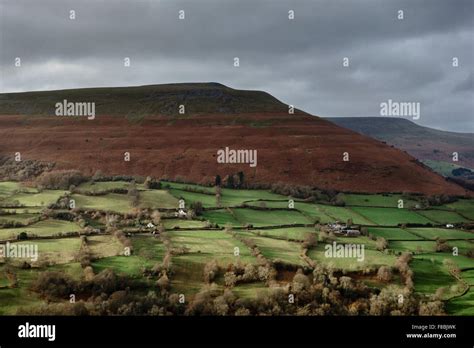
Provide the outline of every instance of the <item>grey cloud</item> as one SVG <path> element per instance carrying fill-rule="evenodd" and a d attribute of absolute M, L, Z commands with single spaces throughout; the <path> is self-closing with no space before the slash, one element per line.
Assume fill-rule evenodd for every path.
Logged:
<path fill-rule="evenodd" d="M 422 124 L 451 130 L 474 131 L 472 78 L 474 57 L 474 20 L 473 1 L 419 0 L 415 1 L 339 0 L 257 0 L 177 0 L 98 1 L 44 0 L 0 0 L 0 61 L 1 75 L 0 88 L 2 92 L 100 86 L 115 86 L 181 82 L 216 81 L 232 87 L 265 90 L 283 101 L 316 115 L 327 116 L 371 116 L 379 114 L 379 103 L 388 99 L 422 102 Z M 131 57 L 133 67 L 125 69 L 122 62 L 124 57 Z M 241 59 L 241 68 L 232 68 L 232 60 L 236 55 Z M 180 22 L 177 18 L 179 9 L 186 10 L 186 19 Z M 405 10 L 405 18 L 402 22 L 395 18 L 399 9 Z M 67 18 L 70 9 L 76 10 L 77 18 L 74 22 Z M 342 57 L 350 57 L 350 68 L 342 68 Z M 295 10 L 296 20 L 288 21 L 287 15 L 289 9 Z M 452 68 L 451 62 L 453 56 L 459 57 L 460 67 Z M 22 57 L 21 69 L 13 66 L 14 57 Z"/>

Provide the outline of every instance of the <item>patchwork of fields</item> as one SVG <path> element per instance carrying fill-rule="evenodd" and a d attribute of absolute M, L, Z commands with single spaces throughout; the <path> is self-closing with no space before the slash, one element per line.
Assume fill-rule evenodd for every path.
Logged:
<path fill-rule="evenodd" d="M 144 184 L 124 181 L 84 182 L 73 190 L 41 190 L 14 182 L 0 182 L 0 244 L 21 246 L 36 245 L 38 253 L 37 259 L 13 256 L 0 258 L 0 314 L 14 314 L 21 308 L 39 305 L 42 301 L 30 290 L 30 286 L 40 272 L 54 270 L 82 279 L 85 275 L 80 263 L 85 252 L 90 259 L 92 271 L 96 274 L 107 269 L 139 279 L 145 273 L 170 258 L 172 267 L 168 275 L 171 291 L 192 297 L 206 285 L 203 274 L 210 263 L 214 263 L 222 270 L 214 279 L 215 291 L 223 291 L 227 286 L 223 274 L 234 265 L 262 265 L 262 260 L 277 265 L 283 272 L 276 277 L 282 286 L 292 278 L 298 268 L 308 270 L 319 264 L 364 279 L 373 286 L 382 288 L 387 285 L 364 275 L 383 266 L 394 267 L 401 253 L 410 252 L 413 256 L 410 266 L 414 274 L 415 292 L 431 296 L 441 288 L 450 314 L 473 315 L 474 255 L 474 231 L 464 228 L 474 222 L 474 200 L 461 199 L 455 202 L 439 206 L 424 207 L 417 198 L 400 195 L 377 195 L 345 194 L 339 196 L 339 204 L 305 201 L 264 190 L 222 189 L 218 198 L 215 188 L 163 181 L 160 189 L 146 188 Z M 331 242 L 364 246 L 364 259 L 326 257 L 326 245 Z M 235 295 L 244 298 L 263 296 L 269 289 L 263 281 L 236 284 L 232 289 Z M 346 223 L 365 232 L 360 236 L 348 237 L 323 233 L 325 227 L 334 222 Z M 6 276 L 6 267 L 15 269 L 16 285 L 11 284 Z M 311 238 L 317 240 L 312 246 L 302 247 Z M 184 206 L 184 215 L 179 217 L 180 201 Z M 381 250 L 378 245 L 383 238 L 387 245 Z M 457 268 L 460 277 L 453 276 L 453 267 Z M 64 206 L 58 204 L 65 199 L 69 203 Z M 123 231 L 124 236 L 116 234 L 116 230 Z"/>

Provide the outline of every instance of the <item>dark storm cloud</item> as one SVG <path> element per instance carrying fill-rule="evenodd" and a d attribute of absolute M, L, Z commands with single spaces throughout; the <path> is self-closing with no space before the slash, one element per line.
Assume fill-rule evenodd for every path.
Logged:
<path fill-rule="evenodd" d="M 2 41 L 0 45 L 1 87 L 2 92 L 100 86 L 113 86 L 198 81 L 218 81 L 231 87 L 265 90 L 282 100 L 314 114 L 324 116 L 360 116 L 379 115 L 379 104 L 387 99 L 420 102 L 422 110 L 420 123 L 449 130 L 474 131 L 474 110 L 472 84 L 474 49 L 473 1 L 413 0 L 409 1 L 293 0 L 205 0 L 72 1 L 64 0 L 0 0 Z M 123 57 L 131 57 L 131 68 L 123 68 Z M 14 68 L 14 57 L 22 58 L 22 68 Z M 342 68 L 342 57 L 350 58 L 350 67 Z M 234 57 L 240 57 L 241 68 L 232 67 Z M 396 18 L 398 10 L 404 10 L 405 19 L 400 21 Z M 181 8 L 186 14 L 186 20 L 178 20 L 178 12 Z M 77 20 L 69 20 L 70 9 L 76 10 Z M 295 20 L 288 21 L 289 9 L 295 10 Z M 452 67 L 452 57 L 459 57 L 459 67 Z"/>

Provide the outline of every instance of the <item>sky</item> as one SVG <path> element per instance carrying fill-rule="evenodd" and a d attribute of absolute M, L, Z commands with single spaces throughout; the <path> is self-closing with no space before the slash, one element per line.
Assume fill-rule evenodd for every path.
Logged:
<path fill-rule="evenodd" d="M 312 114 L 325 117 L 342 116 L 380 116 L 380 104 L 388 101 L 420 103 L 419 124 L 445 130 L 474 132 L 474 0 L 174 0 L 0 0 L 0 93 L 105 86 L 125 86 L 185 82 L 218 82 L 237 89 L 253 89 L 266 91 L 282 101 Z M 130 67 L 123 66 L 125 57 L 130 58 Z M 239 57 L 240 67 L 234 67 L 234 57 Z M 180 10 L 184 10 L 185 19 L 179 19 Z M 349 59 L 349 66 L 343 66 L 345 56 Z M 15 66 L 16 58 L 21 58 L 21 66 Z M 294 19 L 288 19 L 290 10 L 294 11 Z M 453 57 L 458 59 L 458 67 L 453 66 Z M 71 10 L 75 11 L 75 19 L 70 18 Z M 402 10 L 404 19 L 398 18 Z"/>

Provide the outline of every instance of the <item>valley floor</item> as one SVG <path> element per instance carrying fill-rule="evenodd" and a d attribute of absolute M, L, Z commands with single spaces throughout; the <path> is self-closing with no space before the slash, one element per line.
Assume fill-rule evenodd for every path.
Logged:
<path fill-rule="evenodd" d="M 263 190 L 230 189 L 222 188 L 216 196 L 216 188 L 162 181 L 159 189 L 146 188 L 144 184 L 121 181 L 97 181 L 84 183 L 70 190 L 41 190 L 13 182 L 0 182 L 0 245 L 5 255 L 7 248 L 37 247 L 37 255 L 0 257 L 0 315 L 12 315 L 45 302 L 31 288 L 39 274 L 48 271 L 58 271 L 78 280 L 109 268 L 135 279 L 145 279 L 150 289 L 156 288 L 156 281 L 150 270 L 169 262 L 171 271 L 166 274 L 170 292 L 185 296 L 187 302 L 212 282 L 213 291 L 223 292 L 230 289 L 235 296 L 245 299 L 264 297 L 271 290 L 266 282 L 258 280 L 231 283 L 228 279 L 228 270 L 249 265 L 260 265 L 263 259 L 276 266 L 276 286 L 286 288 L 301 268 L 309 276 L 319 264 L 358 280 L 375 289 L 382 289 L 390 285 L 403 288 L 402 279 L 396 274 L 387 282 L 376 275 L 382 265 L 395 270 L 399 256 L 408 251 L 412 256 L 409 266 L 413 273 L 414 291 L 427 298 L 435 296 L 445 303 L 449 315 L 474 315 L 474 231 L 467 228 L 474 223 L 474 199 L 466 199 L 435 206 L 427 206 L 421 197 L 392 194 L 338 194 L 336 205 L 323 201 L 307 201 Z M 362 261 L 352 257 L 328 257 L 326 251 L 332 243 L 365 247 Z M 206 277 L 211 263 L 217 271 L 211 282 Z M 348 237 L 348 229 L 358 232 Z M 89 268 L 83 265 L 87 254 Z"/>

